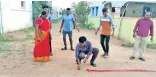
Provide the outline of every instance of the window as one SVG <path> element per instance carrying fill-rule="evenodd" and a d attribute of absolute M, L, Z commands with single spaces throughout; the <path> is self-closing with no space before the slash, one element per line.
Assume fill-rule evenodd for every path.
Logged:
<path fill-rule="evenodd" d="M 96 7 L 96 16 L 98 16 L 98 7 Z"/>
<path fill-rule="evenodd" d="M 92 9 L 92 16 L 94 16 L 94 6 Z"/>
<path fill-rule="evenodd" d="M 25 9 L 25 1 L 21 1 L 21 8 L 24 9 Z"/>

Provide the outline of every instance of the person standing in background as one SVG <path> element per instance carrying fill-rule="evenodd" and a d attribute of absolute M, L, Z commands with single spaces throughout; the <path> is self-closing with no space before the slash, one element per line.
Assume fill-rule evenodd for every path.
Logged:
<path fill-rule="evenodd" d="M 43 5 L 45 6 L 42 6 L 43 12 L 44 10 L 47 14 L 47 18 L 51 23 L 52 25 L 51 18 L 51 14 L 49 12 L 49 7 L 47 5 Z M 51 40 L 49 40 L 50 48 L 50 56 L 52 56 L 53 55 L 52 50 Z M 40 14 L 40 16 L 41 16 L 41 15 Z M 52 28 L 52 27 L 51 26 L 51 28 Z M 50 34 L 50 36 L 51 36 L 51 35 Z"/>
<path fill-rule="evenodd" d="M 74 18 L 74 17 L 71 13 L 70 8 L 67 8 L 66 10 L 66 14 L 62 16 L 62 21 L 60 29 L 59 33 L 60 32 L 61 34 L 62 30 L 63 27 L 63 36 L 64 48 L 60 49 L 63 50 L 67 50 L 66 36 L 68 34 L 71 47 L 71 50 L 74 51 L 73 45 L 72 34 L 73 28 L 73 24 L 77 29 L 79 33 L 79 31 L 78 26 L 77 28 Z"/>
<path fill-rule="evenodd" d="M 133 36 L 135 39 L 133 53 L 131 57 L 130 56 L 130 60 L 134 60 L 135 58 L 136 52 L 136 50 L 140 44 L 141 46 L 140 45 L 141 48 L 140 55 L 139 59 L 142 61 L 145 61 L 144 54 L 147 44 L 148 40 L 148 35 L 152 36 L 151 37 L 151 43 L 153 41 L 154 31 L 154 26 L 153 21 L 149 18 L 151 18 L 151 12 L 147 12 L 145 15 L 145 17 L 138 20 L 133 31 Z M 150 30 L 150 35 L 149 33 Z"/>
<path fill-rule="evenodd" d="M 77 21 L 77 19 L 76 14 L 73 14 L 75 22 Z M 72 28 L 75 29 L 75 26 Z"/>
<path fill-rule="evenodd" d="M 97 34 L 101 27 L 102 27 L 101 37 L 100 42 L 104 52 L 105 53 L 101 56 L 108 57 L 109 55 L 109 43 L 111 35 L 115 35 L 114 34 L 115 27 L 113 19 L 112 20 L 111 16 L 108 15 L 108 8 L 104 8 L 102 9 L 103 15 L 104 16 L 100 17 L 100 23 L 99 27 L 95 33 L 96 36 Z M 112 34 L 112 30 L 113 28 L 113 32 Z"/>
<path fill-rule="evenodd" d="M 49 42 L 50 41 L 52 37 L 49 35 L 51 30 L 51 24 L 47 18 L 46 19 L 47 15 L 47 14 L 44 10 L 41 14 L 41 16 L 35 20 L 35 35 L 34 42 L 35 40 L 34 53 L 34 61 L 39 62 L 46 62 L 50 60 L 50 55 L 49 51 L 50 53 L 50 47 L 51 49 Z"/>

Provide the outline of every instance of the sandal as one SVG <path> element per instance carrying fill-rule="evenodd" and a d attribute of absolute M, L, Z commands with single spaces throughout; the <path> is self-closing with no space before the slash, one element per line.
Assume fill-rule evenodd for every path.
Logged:
<path fill-rule="evenodd" d="M 71 50 L 74 51 L 75 50 L 72 46 Z"/>
<path fill-rule="evenodd" d="M 65 47 L 60 50 L 67 50 L 67 47 Z"/>
<path fill-rule="evenodd" d="M 53 53 L 51 51 L 50 56 L 53 56 Z"/>

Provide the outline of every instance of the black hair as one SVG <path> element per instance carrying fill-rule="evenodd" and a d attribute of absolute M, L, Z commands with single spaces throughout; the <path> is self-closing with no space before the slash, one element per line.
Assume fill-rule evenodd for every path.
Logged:
<path fill-rule="evenodd" d="M 108 8 L 103 8 L 102 10 L 103 14 L 104 12 L 108 12 Z"/>
<path fill-rule="evenodd" d="M 69 8 L 65 9 L 68 10 L 72 10 Z"/>
<path fill-rule="evenodd" d="M 83 43 L 87 40 L 85 36 L 81 36 L 80 38 L 79 36 L 79 42 L 82 43 Z"/>
<path fill-rule="evenodd" d="M 50 8 L 46 5 L 44 5 L 43 4 L 42 9 L 46 8 Z"/>
<path fill-rule="evenodd" d="M 47 12 L 43 11 L 42 10 L 41 15 L 46 15 L 46 13 Z"/>

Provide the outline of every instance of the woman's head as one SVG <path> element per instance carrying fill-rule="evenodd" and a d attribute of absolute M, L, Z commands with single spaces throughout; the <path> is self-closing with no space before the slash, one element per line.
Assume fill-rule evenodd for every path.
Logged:
<path fill-rule="evenodd" d="M 103 8 L 102 11 L 104 16 L 107 16 L 108 10 L 108 8 Z"/>
<path fill-rule="evenodd" d="M 45 19 L 47 18 L 47 14 L 44 10 L 41 14 L 41 16 L 44 20 Z"/>

